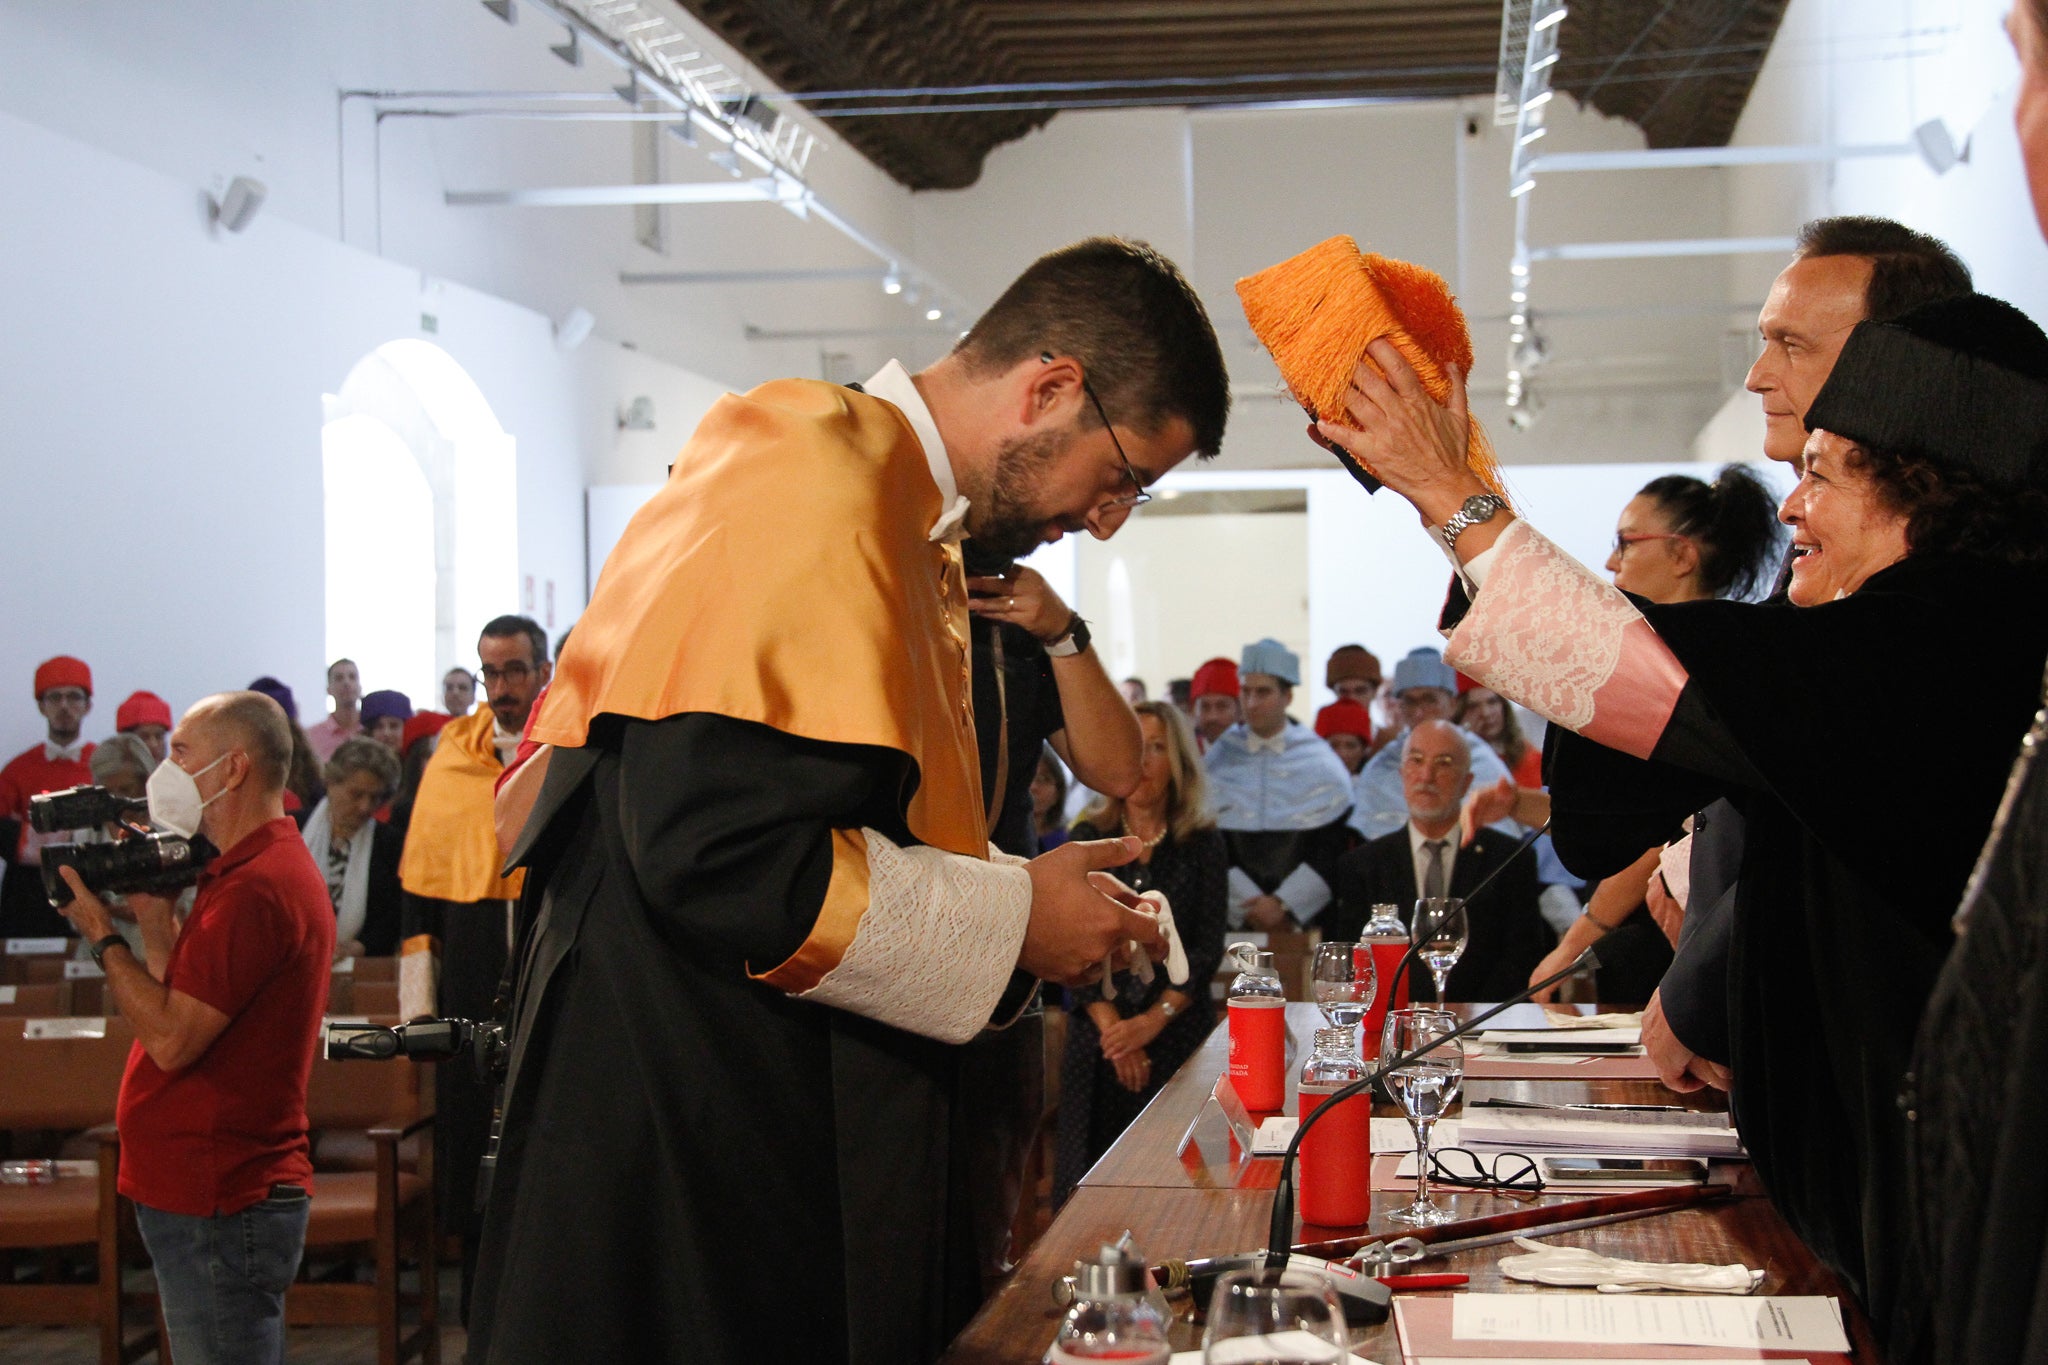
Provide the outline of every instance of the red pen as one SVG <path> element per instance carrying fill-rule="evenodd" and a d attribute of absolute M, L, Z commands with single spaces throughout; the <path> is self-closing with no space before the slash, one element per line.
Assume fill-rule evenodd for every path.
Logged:
<path fill-rule="evenodd" d="M 1388 1275 L 1376 1277 L 1378 1281 L 1394 1291 L 1439 1289 L 1462 1287 L 1469 1283 L 1470 1275 L 1446 1273 L 1441 1274 Z"/>

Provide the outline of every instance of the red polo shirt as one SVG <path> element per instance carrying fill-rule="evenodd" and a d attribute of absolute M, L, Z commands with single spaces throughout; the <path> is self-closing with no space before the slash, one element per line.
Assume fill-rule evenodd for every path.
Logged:
<path fill-rule="evenodd" d="M 272 1183 L 311 1184 L 305 1096 L 326 1001 L 335 937 L 335 917 L 322 876 L 291 819 L 268 821 L 212 862 L 200 876 L 194 908 L 168 957 L 165 984 L 227 1014 L 231 1021 L 197 1062 L 176 1072 L 165 1072 L 135 1043 L 122 1082 L 117 1119 L 122 1142 L 119 1191 L 155 1209 L 196 1216 L 231 1214 L 265 1198 Z"/>

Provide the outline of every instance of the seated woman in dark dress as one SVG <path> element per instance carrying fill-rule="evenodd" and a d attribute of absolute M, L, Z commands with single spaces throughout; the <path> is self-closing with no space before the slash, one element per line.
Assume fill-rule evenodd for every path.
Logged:
<path fill-rule="evenodd" d="M 1215 1016 L 1209 986 L 1221 960 L 1224 931 L 1228 852 L 1208 810 L 1203 767 L 1187 720 L 1168 702 L 1146 702 L 1136 705 L 1143 738 L 1140 785 L 1124 800 L 1108 799 L 1090 809 L 1074 827 L 1072 837 L 1082 841 L 1128 834 L 1144 841 L 1139 860 L 1111 872 L 1137 891 L 1158 890 L 1167 896 L 1188 959 L 1189 975 L 1185 988 L 1171 986 L 1162 968 L 1146 983 L 1133 973 L 1118 973 L 1108 984 L 1075 990 L 1061 1073 L 1054 1201 L 1055 1207 L 1214 1028 Z"/>

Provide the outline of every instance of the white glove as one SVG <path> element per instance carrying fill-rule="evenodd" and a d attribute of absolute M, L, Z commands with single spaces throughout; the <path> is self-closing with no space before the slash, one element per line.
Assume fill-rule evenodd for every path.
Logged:
<path fill-rule="evenodd" d="M 1730 1294 L 1752 1294 L 1765 1275 L 1739 1264 L 1726 1265 L 1645 1263 L 1611 1258 L 1580 1248 L 1553 1246 L 1518 1236 L 1514 1242 L 1528 1254 L 1503 1257 L 1498 1265 L 1503 1275 L 1511 1279 L 1557 1286 L 1595 1286 L 1602 1292 L 1620 1293 L 1651 1289 Z"/>

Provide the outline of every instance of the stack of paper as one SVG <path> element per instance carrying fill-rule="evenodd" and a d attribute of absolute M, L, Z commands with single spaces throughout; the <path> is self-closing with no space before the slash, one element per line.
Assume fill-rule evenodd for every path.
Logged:
<path fill-rule="evenodd" d="M 1742 1145 L 1726 1114 L 1694 1112 L 1614 1111 L 1607 1113 L 1514 1110 L 1472 1106 L 1465 1109 L 1460 1125 L 1460 1145 L 1479 1151 L 1643 1157 L 1698 1157 L 1731 1158 L 1744 1156 Z"/>
<path fill-rule="evenodd" d="M 1788 1357 L 1817 1365 L 1848 1365 L 1850 1347 L 1837 1299 L 1799 1296 L 1758 1297 L 1547 1293 L 1507 1294 L 1466 1293 L 1452 1298 L 1403 1294 L 1394 1300 L 1395 1324 L 1404 1359 L 1412 1365 L 1483 1360 L 1551 1363 L 1563 1359 L 1601 1362 L 1605 1365 L 1683 1360 L 1716 1365 Z"/>

